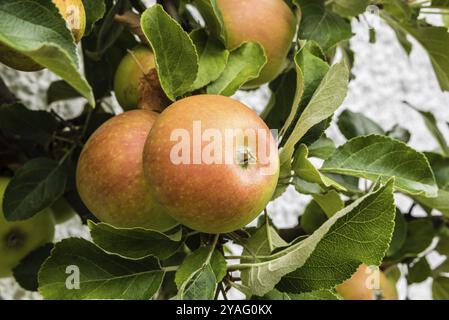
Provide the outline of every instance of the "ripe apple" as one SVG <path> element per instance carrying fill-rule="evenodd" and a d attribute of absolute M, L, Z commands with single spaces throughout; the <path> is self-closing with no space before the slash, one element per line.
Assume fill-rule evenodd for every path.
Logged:
<path fill-rule="evenodd" d="M 79 42 L 84 34 L 86 23 L 86 15 L 82 0 L 52 0 L 52 1 L 58 9 L 60 13 L 66 21 L 68 28 L 72 31 L 75 41 Z M 42 70 L 43 67 L 27 56 L 4 44 L 0 43 L 0 62 L 8 66 L 17 70 L 30 72 Z"/>
<path fill-rule="evenodd" d="M 155 68 L 155 63 L 154 56 L 151 50 L 144 46 L 138 46 L 125 55 L 118 67 L 115 74 L 114 85 L 114 89 L 117 100 L 124 110 L 129 110 L 137 107 L 139 99 L 139 83 L 144 74 L 149 73 L 151 69 Z"/>
<path fill-rule="evenodd" d="M 291 46 L 296 29 L 297 20 L 295 16 L 284 0 L 217 0 L 217 4 L 223 18 L 227 47 L 232 50 L 245 42 L 257 42 L 261 44 L 265 51 L 267 62 L 258 78 L 249 81 L 245 86 L 250 88 L 259 86 L 276 78 L 285 66 L 286 57 Z"/>
<path fill-rule="evenodd" d="M 10 180 L 4 177 L 0 177 L 0 278 L 10 276 L 13 268 L 17 266 L 21 260 L 34 250 L 47 243 L 52 241 L 54 236 L 54 221 L 51 211 L 47 209 L 37 214 L 30 219 L 22 221 L 9 222 L 5 220 L 2 208 L 3 196 L 6 188 Z"/>
<path fill-rule="evenodd" d="M 180 100 L 165 109 L 156 121 L 148 137 L 145 147 L 143 157 L 144 172 L 150 187 L 151 194 L 157 199 L 170 215 L 183 224 L 195 230 L 208 233 L 224 233 L 233 231 L 245 226 L 259 215 L 273 195 L 279 177 L 279 158 L 276 143 L 267 126 L 257 114 L 245 105 L 228 97 L 213 95 L 197 95 Z M 251 138 L 252 133 L 258 134 L 257 140 Z"/>
<path fill-rule="evenodd" d="M 395 284 L 385 276 L 383 272 L 375 270 L 371 271 L 368 265 L 362 264 L 352 276 L 352 277 L 336 287 L 338 293 L 346 300 L 398 300 L 398 295 Z M 372 285 L 376 283 L 376 276 L 378 280 L 379 290 L 376 290 L 375 285 L 373 289 Z"/>
<path fill-rule="evenodd" d="M 140 227 L 161 231 L 165 231 L 178 224 L 171 217 L 167 216 L 150 194 L 148 182 L 143 178 L 142 153 L 146 139 L 151 128 L 158 115 L 153 112 L 145 110 L 133 110 L 114 117 L 110 119 L 94 132 L 85 145 L 81 153 L 77 167 L 76 178 L 77 188 L 80 196 L 85 205 L 99 220 L 117 227 L 131 228 Z"/>
<path fill-rule="evenodd" d="M 69 203 L 63 198 L 59 198 L 51 207 L 51 209 L 53 213 L 56 224 L 61 224 L 66 222 L 75 216 L 76 213 Z"/>

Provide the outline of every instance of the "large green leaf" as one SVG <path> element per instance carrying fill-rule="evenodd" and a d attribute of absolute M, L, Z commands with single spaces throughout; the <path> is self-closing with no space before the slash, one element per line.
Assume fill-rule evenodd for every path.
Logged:
<path fill-rule="evenodd" d="M 141 18 L 141 24 L 143 32 L 150 43 L 154 53 L 156 65 L 161 86 L 168 97 L 173 100 L 191 90 L 193 84 L 197 78 L 198 70 L 198 56 L 194 44 L 189 36 L 175 20 L 168 15 L 160 5 L 153 5 L 144 12 Z"/>
<path fill-rule="evenodd" d="M 361 263 L 372 265 L 379 265 L 382 260 L 391 240 L 394 224 L 395 211 L 393 193 L 393 182 L 389 181 L 386 186 L 373 191 L 353 203 L 341 211 L 337 213 L 320 227 L 313 235 L 304 242 L 314 237 L 320 237 L 319 242 L 315 243 L 314 249 L 303 266 L 284 277 L 277 287 L 280 291 L 299 293 L 325 289 L 329 289 L 349 278 Z"/>
<path fill-rule="evenodd" d="M 338 296 L 334 293 L 326 290 L 309 292 L 308 293 L 294 294 L 281 292 L 275 289 L 265 295 L 262 299 L 265 300 L 327 300 L 325 301 L 332 300 L 339 300 Z"/>
<path fill-rule="evenodd" d="M 178 251 L 184 243 L 182 240 L 182 231 L 180 230 L 175 234 L 170 236 L 156 231 L 140 228 L 124 229 L 116 228 L 104 223 L 95 224 L 90 220 L 88 224 L 94 243 L 107 252 L 120 255 L 126 258 L 135 259 L 141 259 L 146 257 L 153 256 L 162 260 L 166 259 Z"/>
<path fill-rule="evenodd" d="M 354 138 L 338 148 L 336 152 L 328 159 L 323 164 L 321 171 L 325 173 L 335 173 L 353 176 L 374 181 L 380 179 L 384 182 L 394 176 L 396 177 L 395 186 L 400 191 L 413 195 L 424 195 L 428 197 L 436 197 L 438 190 L 433 173 L 425 156 L 401 142 L 385 136 L 377 135 L 372 135 Z"/>
<path fill-rule="evenodd" d="M 348 87 L 349 75 L 348 69 L 344 63 L 339 63 L 332 66 L 316 90 L 306 108 L 302 113 L 291 134 L 288 138 L 281 152 L 280 158 L 282 167 L 290 167 L 291 163 L 291 159 L 295 149 L 295 146 L 298 142 L 313 126 L 330 117 L 343 102 L 346 96 Z"/>
<path fill-rule="evenodd" d="M 207 88 L 207 94 L 218 94 L 228 96 L 232 95 L 249 80 L 257 78 L 266 62 L 266 58 L 263 47 L 259 43 L 247 42 L 235 49 L 230 53 L 226 67 L 218 79 L 210 84 Z"/>
<path fill-rule="evenodd" d="M 199 67 L 197 77 L 193 85 L 192 90 L 201 88 L 218 79 L 226 67 L 229 55 L 229 51 L 224 46 L 224 45 L 214 38 L 207 34 L 205 30 L 195 30 L 190 35 L 191 38 L 196 47 L 199 58 Z"/>
<path fill-rule="evenodd" d="M 128 260 L 115 255 L 109 255 L 87 240 L 74 238 L 70 238 L 58 243 L 53 250 L 51 256 L 44 264 L 39 273 L 39 291 L 45 299 L 71 300 L 102 299 L 121 299 L 144 300 L 151 299 L 160 288 L 164 274 L 155 258 L 147 258 L 139 260 Z"/>
<path fill-rule="evenodd" d="M 248 263 L 243 265 L 247 271 L 242 277 L 243 284 L 255 295 L 262 296 L 269 292 L 284 277 L 281 283 L 283 291 L 295 292 L 310 291 L 317 289 L 328 289 L 350 277 L 361 262 L 379 265 L 388 247 L 394 227 L 393 181 L 389 181 L 386 186 L 374 190 L 337 213 L 306 239 L 256 262 Z M 321 277 L 325 271 L 326 277 Z"/>
<path fill-rule="evenodd" d="M 296 0 L 294 1 L 301 9 L 302 18 L 299 26 L 298 37 L 302 40 L 314 40 L 321 46 L 324 51 L 327 51 L 335 46 L 342 41 L 352 38 L 351 24 L 347 20 L 327 9 L 326 9 L 324 0 Z"/>
<path fill-rule="evenodd" d="M 34 1 L 28 0 L 0 0 L 0 43 L 19 52 L 35 61 L 37 63 L 47 68 L 65 80 L 84 96 L 93 107 L 95 104 L 92 89 L 80 72 L 78 58 L 76 52 L 76 48 L 72 34 L 67 28 L 64 20 L 59 13 L 53 3 L 49 0 Z M 4 54 L 14 54 L 10 52 Z"/>
<path fill-rule="evenodd" d="M 3 205 L 4 214 L 6 219 L 10 221 L 25 220 L 30 218 L 39 212 L 53 204 L 64 193 L 67 180 L 67 175 L 60 163 L 51 159 L 43 158 L 37 158 L 27 162 L 22 168 L 17 171 L 14 177 L 8 185 L 5 191 Z"/>

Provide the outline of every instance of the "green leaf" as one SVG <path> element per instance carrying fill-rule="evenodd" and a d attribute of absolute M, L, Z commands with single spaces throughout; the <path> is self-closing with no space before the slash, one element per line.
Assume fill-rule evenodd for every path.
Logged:
<path fill-rule="evenodd" d="M 296 152 L 294 157 L 295 159 L 293 163 L 293 169 L 296 175 L 300 178 L 310 183 L 316 183 L 328 187 L 334 187 L 339 190 L 346 191 L 344 187 L 339 184 L 331 179 L 321 174 L 315 167 L 308 159 L 308 151 L 307 147 L 302 143 L 298 148 Z"/>
<path fill-rule="evenodd" d="M 272 93 L 268 104 L 262 113 L 261 116 L 264 120 L 269 128 L 280 130 L 284 124 L 291 111 L 296 91 L 297 79 L 296 71 L 293 69 L 290 70 L 282 74 L 268 85 Z"/>
<path fill-rule="evenodd" d="M 317 194 L 313 195 L 313 198 L 322 209 L 329 218 L 333 216 L 334 214 L 343 209 L 345 205 L 343 201 L 341 199 L 339 194 L 334 190 L 332 190 L 325 194 Z"/>
<path fill-rule="evenodd" d="M 104 223 L 96 224 L 90 220 L 88 224 L 93 241 L 97 245 L 106 252 L 119 255 L 126 258 L 133 259 L 140 259 L 152 256 L 161 260 L 165 260 L 177 252 L 184 245 L 181 229 L 173 235 L 168 235 L 156 231 L 139 228 L 126 229 L 124 228 L 116 228 Z"/>
<path fill-rule="evenodd" d="M 427 207 L 435 209 L 439 211 L 445 215 L 445 216 L 449 216 L 449 191 L 444 190 L 440 189 L 436 198 L 429 198 L 422 196 L 413 197 L 419 202 L 419 203 Z"/>
<path fill-rule="evenodd" d="M 125 29 L 124 25 L 115 21 L 116 15 L 121 14 L 130 9 L 130 4 L 128 0 L 117 0 L 110 8 L 106 15 L 105 15 L 97 34 L 97 32 L 91 35 L 96 35 L 96 42 L 93 51 L 86 50 L 87 55 L 97 63 L 101 60 L 103 56 L 117 41 L 123 33 Z M 83 44 L 87 43 L 83 40 Z"/>
<path fill-rule="evenodd" d="M 407 143 L 410 141 L 411 135 L 410 131 L 398 125 L 396 125 L 386 133 L 388 136 L 394 139 Z"/>
<path fill-rule="evenodd" d="M 449 300 L 449 278 L 440 276 L 442 277 L 435 278 L 432 285 L 432 289 L 433 299 L 436 300 Z"/>
<path fill-rule="evenodd" d="M 411 283 L 419 283 L 424 281 L 431 276 L 431 271 L 432 271 L 426 257 L 422 257 L 411 266 L 408 270 L 408 274 L 407 278 L 410 284 Z"/>
<path fill-rule="evenodd" d="M 226 67 L 229 55 L 229 51 L 225 49 L 224 45 L 214 38 L 208 35 L 205 30 L 201 29 L 202 30 L 194 30 L 190 35 L 191 38 L 196 48 L 199 58 L 199 68 L 197 77 L 191 89 L 192 91 L 201 88 L 218 79 Z"/>
<path fill-rule="evenodd" d="M 141 24 L 143 32 L 150 43 L 154 53 L 156 65 L 160 82 L 163 89 L 167 96 L 172 100 L 190 91 L 197 77 L 198 71 L 198 56 L 194 45 L 189 36 L 175 20 L 168 15 L 160 5 L 153 5 L 144 12 L 141 18 Z"/>
<path fill-rule="evenodd" d="M 315 92 L 308 105 L 302 113 L 291 134 L 287 140 L 280 154 L 281 167 L 289 167 L 296 143 L 315 125 L 331 116 L 340 105 L 342 104 L 347 92 L 349 77 L 348 68 L 343 64 L 339 63 L 331 67 Z"/>
<path fill-rule="evenodd" d="M 344 64 L 340 63 L 331 67 L 326 75 L 313 95 L 308 105 L 302 113 L 291 134 L 287 140 L 280 154 L 281 167 L 289 167 L 294 150 L 297 143 L 313 126 L 330 117 L 341 104 L 346 96 L 348 87 L 349 75 L 347 67 Z"/>
<path fill-rule="evenodd" d="M 326 9 L 324 2 L 324 0 L 296 0 L 295 3 L 300 7 L 302 16 L 298 31 L 298 38 L 302 40 L 313 40 L 317 42 L 325 52 L 326 52 L 334 47 L 339 43 L 352 37 L 351 23 L 333 12 Z"/>
<path fill-rule="evenodd" d="M 228 96 L 232 95 L 249 80 L 257 78 L 266 62 L 266 58 L 263 47 L 259 43 L 251 42 L 247 42 L 235 49 L 230 53 L 226 67 L 218 79 L 210 84 L 207 88 L 207 94 L 218 94 Z"/>
<path fill-rule="evenodd" d="M 448 156 L 449 156 L 449 147 L 446 141 L 444 136 L 438 127 L 437 121 L 433 113 L 419 110 L 420 109 L 412 108 L 421 114 L 422 117 L 427 128 L 437 142 L 440 148 L 443 155 Z"/>
<path fill-rule="evenodd" d="M 296 75 L 296 87 L 290 109 L 290 113 L 281 130 L 282 140 L 282 145 L 283 145 L 294 129 L 294 125 L 296 124 L 305 108 L 306 108 L 323 79 L 329 71 L 329 65 L 322 59 L 321 55 L 316 56 L 313 52 L 315 48 L 313 41 L 308 41 L 296 54 L 294 59 Z M 310 43 L 310 47 L 306 45 Z"/>
<path fill-rule="evenodd" d="M 24 258 L 13 270 L 13 274 L 15 279 L 19 284 L 22 288 L 28 291 L 38 291 L 38 273 L 41 267 L 45 260 L 49 257 L 54 245 L 51 242 L 33 251 Z"/>
<path fill-rule="evenodd" d="M 399 141 L 384 136 L 376 135 L 356 137 L 337 149 L 337 150 L 330 158 L 325 161 L 321 170 L 324 173 L 335 173 L 353 176 L 370 180 L 375 181 L 379 179 L 384 182 L 392 177 L 396 177 L 395 186 L 400 191 L 413 195 L 425 195 L 429 197 L 436 197 L 438 191 L 433 173 L 425 156 Z"/>
<path fill-rule="evenodd" d="M 353 17 L 357 16 L 365 12 L 367 8 L 370 3 L 370 0 L 336 0 L 332 2 L 332 10 L 338 14 L 342 16 Z"/>
<path fill-rule="evenodd" d="M 45 299 L 72 300 L 101 299 L 117 299 L 146 300 L 151 299 L 160 288 L 164 274 L 155 258 L 147 258 L 139 260 L 128 260 L 115 255 L 107 254 L 91 243 L 86 240 L 74 238 L 70 238 L 56 244 L 50 258 L 46 260 L 39 273 L 39 291 Z"/>
<path fill-rule="evenodd" d="M 348 278 L 356 269 L 361 262 L 379 265 L 388 247 L 394 227 L 393 184 L 392 180 L 385 186 L 377 189 L 357 200 L 325 222 L 322 226 L 306 239 L 290 246 L 261 261 L 245 264 L 245 269 L 248 269 L 248 277 L 242 277 L 243 284 L 249 288 L 254 295 L 262 296 L 269 292 L 283 278 L 281 282 L 282 291 L 292 292 L 296 293 L 330 288 Z M 333 264 L 329 267 L 324 267 L 329 265 L 329 261 Z M 313 277 L 312 272 L 318 273 Z"/>
<path fill-rule="evenodd" d="M 392 240 L 391 240 L 389 248 L 387 252 L 387 256 L 393 256 L 401 249 L 405 242 L 407 235 L 407 224 L 405 219 L 402 213 L 398 208 L 396 211 L 395 226 L 395 228 L 393 234 Z"/>
<path fill-rule="evenodd" d="M 82 0 L 84 7 L 86 15 L 86 24 L 85 35 L 89 35 L 91 32 L 96 22 L 100 20 L 104 15 L 106 10 L 106 6 L 105 5 L 104 0 Z"/>
<path fill-rule="evenodd" d="M 312 200 L 306 207 L 300 219 L 300 223 L 302 227 L 308 234 L 312 234 L 314 232 L 325 223 L 328 219 L 328 217 L 322 208 L 318 204 L 316 201 Z"/>
<path fill-rule="evenodd" d="M 449 157 L 445 157 L 437 153 L 425 152 L 424 154 L 428 160 L 433 171 L 435 176 L 437 185 L 441 189 L 447 189 L 449 186 Z"/>
<path fill-rule="evenodd" d="M 430 246 L 432 242 L 435 235 L 435 231 L 432 222 L 428 220 L 421 219 L 412 221 L 407 224 L 407 234 L 406 239 L 402 248 L 390 259 L 395 260 L 401 260 L 405 258 L 412 257 L 416 257 Z"/>
<path fill-rule="evenodd" d="M 340 115 L 337 122 L 339 129 L 344 136 L 349 140 L 356 137 L 360 136 L 364 136 L 372 134 L 377 134 L 382 135 L 386 132 L 376 123 L 370 119 L 366 117 L 361 113 L 356 113 L 349 110 L 344 110 Z"/>
<path fill-rule="evenodd" d="M 278 234 L 274 228 L 271 224 L 266 222 L 258 228 L 251 236 L 247 241 L 244 248 L 242 255 L 250 255 L 255 257 L 260 256 L 267 256 L 271 254 L 274 250 L 288 246 L 288 243 L 283 240 Z M 243 269 L 242 274 L 247 271 Z M 242 261 L 246 261 L 243 258 Z"/>
<path fill-rule="evenodd" d="M 14 50 L 19 52 L 37 63 L 47 68 L 65 80 L 86 98 L 93 107 L 95 103 L 91 88 L 80 72 L 76 49 L 71 32 L 67 29 L 66 24 L 54 5 L 51 1 L 9 0 L 2 0 L 0 3 L 0 43 Z M 15 54 L 9 52 L 4 54 Z"/>
<path fill-rule="evenodd" d="M 52 138 L 58 124 L 56 120 L 49 112 L 43 111 L 31 111 L 21 104 L 13 104 L 11 105 L 0 105 L 0 131 L 6 136 L 20 140 L 33 141 L 46 146 Z"/>
<path fill-rule="evenodd" d="M 443 27 L 436 27 L 426 24 L 414 22 L 414 24 L 411 19 L 404 19 L 398 18 L 396 12 L 381 12 L 381 15 L 392 28 L 400 32 L 408 34 L 415 38 L 427 52 L 432 64 L 441 88 L 442 90 L 447 91 L 449 90 L 449 57 L 446 52 L 449 52 L 449 34 L 447 28 Z"/>
<path fill-rule="evenodd" d="M 329 138 L 325 137 L 321 137 L 321 138 L 312 144 L 308 147 L 309 151 L 309 157 L 314 157 L 319 158 L 325 160 L 329 158 L 336 149 L 336 147 L 334 141 Z"/>
<path fill-rule="evenodd" d="M 176 273 L 175 282 L 179 290 L 178 295 L 178 299 L 195 300 L 210 300 L 214 298 L 216 288 L 218 283 L 223 279 L 226 274 L 226 261 L 220 252 L 211 247 L 201 247 L 185 258 Z"/>
<path fill-rule="evenodd" d="M 382 260 L 390 242 L 394 226 L 395 211 L 393 193 L 393 181 L 389 181 L 387 185 L 371 192 L 351 204 L 336 214 L 325 223 L 309 238 L 303 242 L 315 237 L 320 237 L 319 241 L 315 243 L 314 248 L 304 265 L 295 271 L 285 276 L 277 287 L 280 291 L 299 293 L 331 288 L 349 278 L 362 262 L 368 265 L 379 265 Z"/>
<path fill-rule="evenodd" d="M 28 219 L 44 209 L 52 205 L 55 201 L 61 197 L 65 190 L 67 175 L 60 164 L 56 161 L 45 158 L 37 158 L 27 162 L 22 168 L 18 170 L 13 178 L 5 190 L 3 206 L 5 217 L 8 221 L 15 221 Z"/>
<path fill-rule="evenodd" d="M 63 100 L 67 100 L 80 97 L 80 94 L 64 80 L 58 80 L 51 83 L 47 91 L 47 104 L 49 105 L 54 102 Z"/>
<path fill-rule="evenodd" d="M 193 0 L 193 3 L 197 8 L 201 14 L 205 21 L 207 28 L 214 37 L 218 39 L 224 44 L 226 40 L 226 38 L 223 19 L 216 0 Z"/>

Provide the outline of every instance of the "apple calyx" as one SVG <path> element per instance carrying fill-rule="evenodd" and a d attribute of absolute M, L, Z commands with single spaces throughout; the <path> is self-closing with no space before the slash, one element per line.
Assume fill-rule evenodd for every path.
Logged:
<path fill-rule="evenodd" d="M 10 249 L 15 248 L 21 247 L 25 242 L 26 235 L 22 233 L 19 229 L 12 229 L 5 237 L 6 243 L 6 247 Z"/>
<path fill-rule="evenodd" d="M 162 88 L 158 76 L 157 71 L 154 67 L 153 69 L 146 73 L 144 71 L 144 76 L 140 80 L 138 90 L 139 94 L 139 98 L 137 106 L 140 109 L 146 110 L 150 111 L 161 112 L 169 106 L 172 102 L 166 95 Z"/>
<path fill-rule="evenodd" d="M 240 167 L 244 168 L 248 168 L 250 164 L 256 164 L 257 162 L 257 158 L 254 154 L 249 147 L 242 147 L 237 150 L 237 163 Z"/>

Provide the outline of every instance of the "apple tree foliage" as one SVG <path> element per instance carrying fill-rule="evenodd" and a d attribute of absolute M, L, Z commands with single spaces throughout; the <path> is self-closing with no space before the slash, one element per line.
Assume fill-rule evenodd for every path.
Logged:
<path fill-rule="evenodd" d="M 270 128 L 279 129 L 281 175 L 273 201 L 291 187 L 311 201 L 299 215 L 297 227 L 289 229 L 276 228 L 266 211 L 255 226 L 222 235 L 201 234 L 182 226 L 165 233 L 143 229 L 120 229 L 97 221 L 80 200 L 74 181 L 76 163 L 83 144 L 92 132 L 112 116 L 106 100 L 111 96 L 113 74 L 120 60 L 139 41 L 128 29 L 113 18 L 131 9 L 139 13 L 142 35 L 153 48 L 161 87 L 168 98 L 173 101 L 191 94 L 207 93 L 231 96 L 247 82 L 257 77 L 267 60 L 260 43 L 248 42 L 230 51 L 225 48 L 222 18 L 214 0 L 169 0 L 147 7 L 138 0 L 84 0 L 87 20 L 86 32 L 80 46 L 76 45 L 60 16 L 48 9 L 52 4 L 50 0 L 0 0 L 0 41 L 46 67 L 60 78 L 49 86 L 47 93 L 48 110 L 57 102 L 67 102 L 75 98 L 85 99 L 85 111 L 75 118 L 64 118 L 53 111 L 38 111 L 20 101 L 0 79 L 0 174 L 13 177 L 4 197 L 5 219 L 12 221 L 27 219 L 64 197 L 90 229 L 91 240 L 69 238 L 36 250 L 13 271 L 17 281 L 27 290 L 37 290 L 47 299 L 214 299 L 225 296 L 230 288 L 238 289 L 248 298 L 285 299 L 339 299 L 334 287 L 350 277 L 361 263 L 380 266 L 393 281 L 402 273 L 409 285 L 431 278 L 434 299 L 449 299 L 449 146 L 439 128 L 449 124 L 411 104 L 408 112 L 418 112 L 440 148 L 429 152 L 415 150 L 407 144 L 413 135 L 398 124 L 387 130 L 362 114 L 344 110 L 335 120 L 346 142 L 338 147 L 325 133 L 346 96 L 354 57 L 349 41 L 353 35 L 350 22 L 375 9 L 381 20 L 392 28 L 407 54 L 416 42 L 426 50 L 442 91 L 449 91 L 449 34 L 447 28 L 429 24 L 419 14 L 431 11 L 449 18 L 449 2 L 444 0 L 420 1 L 388 0 L 285 0 L 298 18 L 298 29 L 285 70 L 269 85 L 271 96 L 262 116 Z M 78 266 L 80 273 L 78 289 L 69 291 L 66 284 L 68 266 Z M 447 260 L 432 270 L 426 256 L 435 250 Z M 395 206 L 395 194 L 407 197 L 411 206 L 405 213 Z M 201 23 L 191 12 L 195 6 L 204 18 Z M 373 42 L 377 31 L 366 26 Z M 415 215 L 418 206 L 425 210 L 426 216 Z"/>

